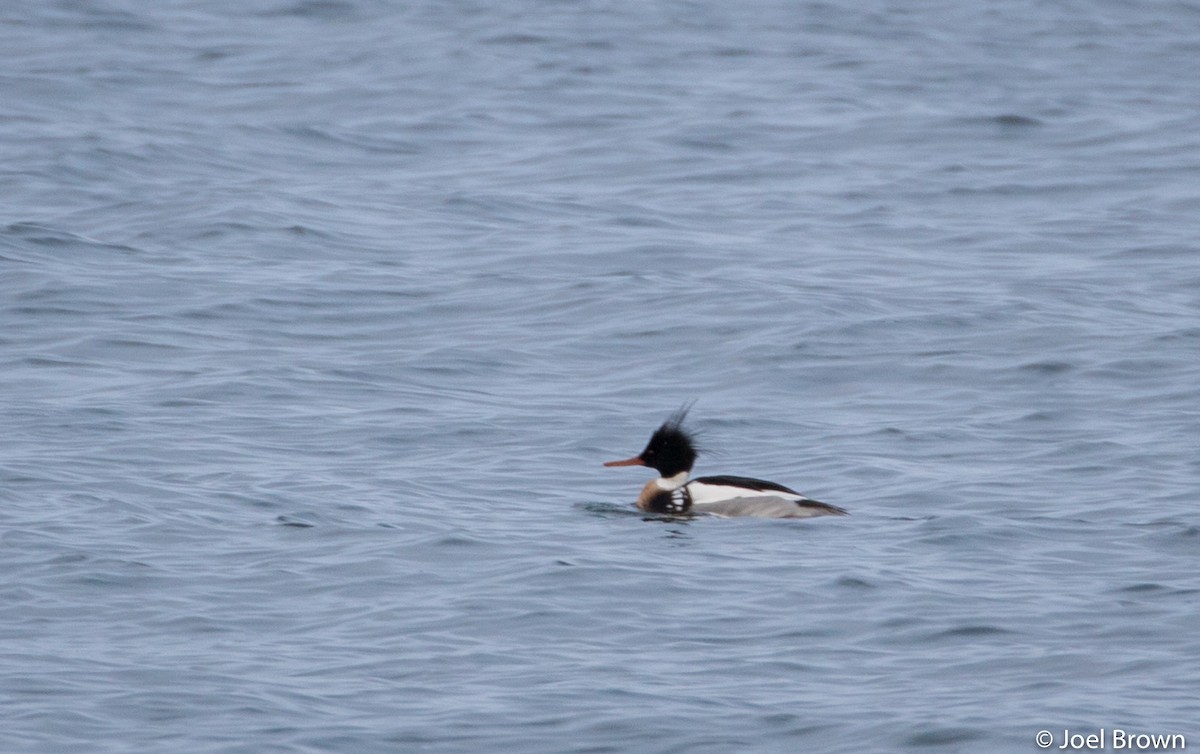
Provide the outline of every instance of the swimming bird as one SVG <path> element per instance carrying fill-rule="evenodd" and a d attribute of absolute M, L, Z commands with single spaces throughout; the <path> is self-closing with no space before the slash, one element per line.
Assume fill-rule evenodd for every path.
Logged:
<path fill-rule="evenodd" d="M 606 467 L 631 466 L 645 466 L 656 470 L 660 476 L 646 484 L 637 501 L 637 507 L 644 511 L 673 515 L 707 514 L 724 517 L 742 516 L 772 518 L 804 518 L 827 515 L 848 515 L 847 511 L 839 507 L 810 499 L 804 495 L 780 484 L 748 477 L 723 475 L 701 477 L 688 481 L 698 454 L 695 436 L 682 426 L 690 406 L 685 406 L 675 413 L 654 432 L 644 450 L 638 455 L 628 459 L 604 463 Z"/>

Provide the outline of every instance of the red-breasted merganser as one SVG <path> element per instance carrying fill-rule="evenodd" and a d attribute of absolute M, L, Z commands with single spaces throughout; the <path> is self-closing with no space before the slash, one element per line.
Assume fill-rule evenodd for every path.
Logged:
<path fill-rule="evenodd" d="M 724 517 L 739 516 L 774 518 L 803 518 L 827 515 L 849 515 L 845 509 L 813 500 L 787 487 L 771 482 L 740 476 L 709 476 L 688 480 L 698 453 L 693 435 L 682 427 L 689 407 L 685 406 L 673 415 L 654 432 L 644 450 L 638 455 L 625 460 L 606 462 L 605 466 L 647 466 L 659 472 L 660 477 L 646 484 L 637 501 L 637 507 L 644 511 L 674 515 L 702 513 Z"/>

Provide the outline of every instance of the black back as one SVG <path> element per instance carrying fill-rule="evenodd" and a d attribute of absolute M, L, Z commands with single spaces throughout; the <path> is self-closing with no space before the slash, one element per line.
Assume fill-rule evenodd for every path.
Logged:
<path fill-rule="evenodd" d="M 802 494 L 785 486 L 772 482 L 752 478 L 730 475 L 717 475 L 698 478 L 692 481 L 706 484 L 736 486 L 758 491 L 775 491 L 804 496 Z"/>

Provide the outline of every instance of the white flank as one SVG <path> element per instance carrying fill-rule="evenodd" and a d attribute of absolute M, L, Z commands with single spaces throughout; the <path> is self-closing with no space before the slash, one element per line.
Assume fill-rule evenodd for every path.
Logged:
<path fill-rule="evenodd" d="M 692 505 L 693 513 L 724 517 L 787 518 L 806 518 L 832 514 L 829 510 L 800 506 L 793 500 L 780 497 L 757 496 L 739 498 L 712 503 Z"/>

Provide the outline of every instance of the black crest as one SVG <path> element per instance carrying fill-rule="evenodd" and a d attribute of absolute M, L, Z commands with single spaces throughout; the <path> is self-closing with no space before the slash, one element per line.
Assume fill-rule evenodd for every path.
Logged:
<path fill-rule="evenodd" d="M 690 471 L 696 460 L 698 452 L 694 434 L 685 429 L 683 423 L 692 404 L 686 404 L 673 414 L 655 431 L 639 457 L 646 465 L 657 470 L 664 477 L 671 477 L 681 472 Z"/>

